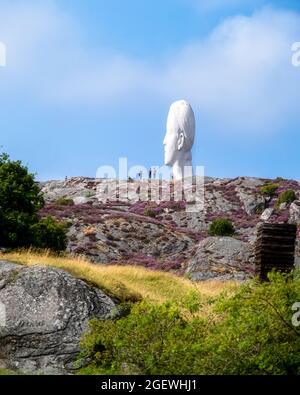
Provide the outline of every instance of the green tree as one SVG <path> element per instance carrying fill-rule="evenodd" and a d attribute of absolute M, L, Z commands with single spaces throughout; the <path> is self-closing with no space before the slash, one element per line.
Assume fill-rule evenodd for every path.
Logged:
<path fill-rule="evenodd" d="M 38 220 L 37 215 L 38 210 L 44 206 L 44 200 L 38 185 L 34 179 L 34 175 L 29 173 L 27 167 L 23 166 L 20 161 L 10 161 L 8 154 L 1 154 L 0 157 L 0 245 L 7 247 L 15 247 L 24 246 L 28 244 L 30 240 L 30 226 Z"/>
<path fill-rule="evenodd" d="M 39 186 L 35 179 L 34 175 L 29 172 L 27 167 L 22 165 L 21 161 L 12 161 L 7 154 L 3 153 L 0 156 L 0 246 L 9 248 L 26 247 L 30 246 L 48 248 L 56 250 L 61 250 L 65 248 L 66 241 L 62 226 L 52 219 L 45 219 L 39 220 L 38 212 L 44 205 L 44 199 Z"/>

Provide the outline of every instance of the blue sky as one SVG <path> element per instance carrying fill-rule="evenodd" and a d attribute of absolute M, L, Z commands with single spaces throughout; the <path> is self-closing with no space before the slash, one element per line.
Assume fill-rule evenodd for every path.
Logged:
<path fill-rule="evenodd" d="M 292 66 L 291 44 L 300 40 L 300 1 L 228 0 L 76 0 L 0 0 L 0 40 L 7 46 L 7 67 L 0 69 L 0 146 L 14 158 L 22 160 L 42 180 L 82 175 L 94 177 L 98 167 L 104 165 L 117 165 L 119 157 L 127 157 L 130 165 L 163 165 L 162 144 L 169 105 L 176 99 L 186 99 L 193 105 L 197 122 L 197 135 L 193 154 L 194 164 L 205 166 L 206 175 L 222 177 L 250 176 L 299 178 L 300 116 L 300 69 Z"/>

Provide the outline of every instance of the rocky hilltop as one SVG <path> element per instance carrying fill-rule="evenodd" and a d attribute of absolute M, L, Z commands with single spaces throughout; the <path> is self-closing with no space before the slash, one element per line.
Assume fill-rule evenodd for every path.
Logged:
<path fill-rule="evenodd" d="M 139 181 L 129 180 L 128 185 L 128 201 L 118 201 L 115 194 L 109 195 L 113 180 L 79 177 L 61 181 L 52 181 L 40 183 L 46 200 L 46 205 L 40 213 L 41 217 L 51 215 L 66 223 L 68 230 L 68 252 L 86 256 L 96 264 L 141 265 L 148 268 L 176 272 L 180 274 L 187 274 L 194 279 L 203 279 L 212 278 L 227 279 L 232 278 L 243 279 L 253 275 L 253 244 L 255 240 L 257 224 L 262 221 L 275 222 L 300 222 L 300 185 L 298 181 L 281 179 L 273 180 L 257 178 L 241 177 L 230 179 L 205 178 L 204 211 L 187 212 L 185 201 L 136 201 L 139 194 L 148 185 L 148 181 Z M 208 232 L 210 224 L 215 218 L 225 217 L 231 219 L 235 228 L 235 237 L 209 237 Z M 291 203 L 276 204 L 281 193 L 291 189 L 296 192 L 296 200 Z M 279 186 L 270 196 L 262 191 L 262 187 L 271 183 Z M 108 190 L 107 202 L 99 202 L 97 190 Z M 297 250 L 297 262 L 300 256 L 298 233 Z M 167 188 L 167 182 L 163 181 L 160 188 Z"/>
<path fill-rule="evenodd" d="M 194 280 L 218 279 L 223 280 L 231 279 L 244 280 L 254 275 L 254 248 L 257 226 L 261 221 L 284 223 L 300 223 L 300 186 L 298 181 L 278 179 L 273 180 L 240 177 L 235 179 L 205 178 L 204 211 L 197 211 L 198 206 L 184 201 L 136 201 L 136 196 L 140 196 L 143 190 L 147 189 L 148 181 L 129 181 L 128 201 L 120 201 L 111 193 L 113 180 L 98 180 L 86 178 L 74 178 L 64 181 L 51 181 L 40 184 L 47 204 L 40 212 L 41 217 L 52 215 L 67 225 L 68 252 L 85 256 L 96 265 L 139 265 L 147 268 L 169 271 L 188 276 Z M 36 264 L 27 266 L 1 260 L 0 265 L 0 368 L 17 371 L 62 374 L 72 374 L 78 367 L 79 340 L 88 327 L 89 320 L 94 317 L 104 320 L 118 314 L 119 300 L 104 289 L 100 289 L 92 282 L 84 280 L 58 268 Z M 212 220 L 226 217 L 232 221 L 236 233 L 231 237 L 210 237 L 208 231 Z M 290 190 L 294 191 L 291 201 L 282 203 L 279 199 L 282 193 Z M 99 187 L 108 191 L 108 200 L 104 202 L 99 201 Z M 300 236 L 298 231 L 296 254 L 296 264 L 300 259 Z M 165 181 L 160 187 L 165 190 L 168 186 Z"/>

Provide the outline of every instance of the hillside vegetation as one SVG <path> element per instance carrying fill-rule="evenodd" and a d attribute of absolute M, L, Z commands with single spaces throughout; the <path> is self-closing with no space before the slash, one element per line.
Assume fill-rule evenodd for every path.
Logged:
<path fill-rule="evenodd" d="M 46 253 L 37 253 L 30 250 L 1 254 L 0 258 L 25 265 L 45 265 L 60 268 L 105 290 L 120 301 L 119 310 L 108 320 L 93 319 L 81 342 L 80 366 L 89 364 L 78 372 L 84 374 L 234 374 L 242 375 L 255 374 L 291 375 L 300 374 L 300 314 L 292 308 L 300 299 L 300 282 L 299 271 L 289 274 L 270 273 L 268 282 L 262 283 L 252 280 L 237 284 L 233 282 L 207 281 L 195 283 L 185 278 L 168 273 L 148 270 L 140 267 L 107 265 L 96 265 L 80 257 L 56 256 Z"/>
<path fill-rule="evenodd" d="M 67 252 L 83 255 L 95 263 L 136 265 L 151 269 L 183 275 L 187 274 L 194 279 L 244 280 L 253 277 L 254 269 L 254 244 L 256 237 L 257 225 L 264 221 L 275 223 L 300 223 L 300 185 L 298 181 L 281 179 L 271 180 L 249 177 L 241 177 L 230 179 L 205 178 L 204 211 L 198 209 L 195 205 L 181 201 L 163 201 L 146 201 L 143 195 L 139 197 L 139 192 L 149 188 L 149 180 L 132 180 L 126 184 L 124 180 L 119 183 L 119 189 L 128 191 L 128 199 L 116 201 L 116 197 L 112 193 L 115 180 L 77 177 L 61 181 L 49 181 L 41 184 L 46 204 L 38 213 L 42 218 L 50 216 L 66 225 L 67 239 Z M 296 250 L 296 259 L 300 264 L 300 234 L 298 230 Z M 108 188 L 107 201 L 99 199 L 99 192 Z M 174 186 L 164 181 L 161 185 L 162 190 L 173 190 Z"/>
<path fill-rule="evenodd" d="M 17 263 L 28 266 L 37 265 L 42 265 L 51 266 L 65 270 L 74 276 L 89 282 L 104 290 L 110 295 L 114 296 L 121 301 L 137 301 L 143 299 L 157 303 L 162 303 L 168 301 L 179 303 L 192 292 L 196 293 L 200 297 L 214 297 L 219 295 L 222 291 L 236 288 L 239 284 L 233 281 L 221 282 L 217 280 L 213 280 L 202 282 L 193 282 L 185 278 L 169 273 L 158 271 L 149 270 L 142 267 L 135 266 L 103 265 L 96 265 L 92 263 L 84 257 L 75 257 L 66 255 L 60 256 L 54 255 L 47 251 L 39 253 L 32 250 L 21 250 L 3 254 L 0 253 L 0 259 Z"/>
<path fill-rule="evenodd" d="M 300 281 L 297 273 L 290 275 L 271 273 L 268 282 L 262 284 L 252 280 L 243 284 L 233 293 L 216 296 L 209 314 L 201 314 L 212 300 L 203 301 L 192 297 L 178 305 L 174 303 L 155 304 L 143 301 L 134 304 L 123 317 L 106 321 L 94 320 L 90 321 L 90 329 L 82 340 L 82 358 L 90 361 L 90 365 L 81 372 L 85 374 L 129 373 L 140 374 L 207 374 L 222 375 L 226 374 L 243 375 L 300 375 L 300 326 L 299 313 L 294 313 L 295 302 L 300 300 Z M 191 314 L 186 314 L 187 309 Z"/>

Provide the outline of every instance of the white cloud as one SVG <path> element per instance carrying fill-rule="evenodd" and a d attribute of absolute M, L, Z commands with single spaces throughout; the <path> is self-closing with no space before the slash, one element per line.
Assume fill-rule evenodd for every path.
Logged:
<path fill-rule="evenodd" d="M 85 45 L 84 33 L 77 24 L 49 1 L 44 3 L 26 5 L 4 6 L 0 7 L 0 38 L 7 46 L 7 63 L 6 74 L 0 77 L 2 92 L 8 96 L 23 95 L 30 91 L 33 97 L 49 106 L 62 106 L 99 105 L 113 106 L 124 101 L 135 101 L 138 106 L 142 98 L 146 98 L 149 106 L 159 100 L 163 103 L 179 98 L 186 98 L 191 101 L 196 110 L 207 123 L 220 132 L 245 134 L 264 133 L 276 131 L 292 118 L 297 116 L 300 97 L 299 85 L 300 79 L 300 71 L 291 66 L 291 44 L 300 38 L 300 16 L 296 13 L 266 9 L 247 17 L 239 16 L 230 18 L 221 24 L 207 37 L 187 46 L 167 59 L 149 63 L 131 58 L 102 48 L 92 50 Z"/>
<path fill-rule="evenodd" d="M 296 36 L 300 36 L 300 16 L 290 13 L 276 12 L 269 9 L 258 13 L 251 17 L 237 17 L 229 19 L 216 29 L 210 37 L 203 41 L 189 46 L 182 51 L 173 61 L 173 65 L 167 72 L 168 90 L 172 89 L 180 96 L 187 96 L 216 127 L 241 133 L 256 132 L 270 132 L 277 130 L 292 116 L 296 117 L 300 94 L 299 89 L 294 89 L 300 83 L 300 73 L 297 74 L 291 65 L 291 56 L 290 46 Z"/>

